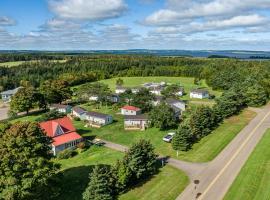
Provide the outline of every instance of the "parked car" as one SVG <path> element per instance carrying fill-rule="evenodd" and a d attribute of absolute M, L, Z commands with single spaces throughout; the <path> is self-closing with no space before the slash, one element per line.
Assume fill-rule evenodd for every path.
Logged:
<path fill-rule="evenodd" d="M 171 132 L 169 133 L 165 136 L 163 137 L 163 141 L 167 142 L 171 142 L 173 138 L 173 137 L 175 134 L 175 132 Z"/>

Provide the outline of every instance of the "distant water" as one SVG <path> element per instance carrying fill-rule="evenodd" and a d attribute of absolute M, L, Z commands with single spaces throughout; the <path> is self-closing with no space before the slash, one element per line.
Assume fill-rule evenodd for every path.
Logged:
<path fill-rule="evenodd" d="M 194 51 L 188 50 L 159 50 L 137 49 L 133 49 L 131 50 L 100 50 L 78 51 L 26 51 L 0 51 L 0 53 L 40 53 L 45 52 L 54 53 L 60 53 L 60 52 L 68 55 L 85 54 L 114 54 L 123 55 L 127 54 L 148 55 L 169 56 L 178 56 L 199 57 L 226 57 L 242 59 L 270 59 L 270 52 L 266 51 L 251 51 L 229 50 L 218 50 L 220 51 L 212 50 L 192 50 Z"/>

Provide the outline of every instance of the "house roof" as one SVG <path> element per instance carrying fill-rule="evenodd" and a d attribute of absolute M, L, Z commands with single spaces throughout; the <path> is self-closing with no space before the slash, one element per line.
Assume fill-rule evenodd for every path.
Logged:
<path fill-rule="evenodd" d="M 68 117 L 64 117 L 64 118 L 57 119 L 44 122 L 42 122 L 40 123 L 40 127 L 44 130 L 47 136 L 52 137 L 60 137 L 55 135 L 56 129 L 60 126 L 64 133 L 75 132 L 76 129 L 75 128 L 72 123 L 72 122 Z"/>
<path fill-rule="evenodd" d="M 51 143 L 55 146 L 58 146 L 72 141 L 77 140 L 83 138 L 76 132 L 72 132 L 58 136 L 54 138 L 53 139 L 53 143 Z"/>
<path fill-rule="evenodd" d="M 125 105 L 127 106 L 122 107 L 122 109 L 136 111 L 140 111 L 141 109 L 137 107 L 133 106 Z"/>
<path fill-rule="evenodd" d="M 124 118 L 126 120 L 147 120 L 148 118 L 148 116 L 141 114 L 143 115 L 125 115 Z"/>
<path fill-rule="evenodd" d="M 106 114 L 95 112 L 86 112 L 86 115 L 89 116 L 95 117 L 98 118 L 105 119 L 109 116 L 111 116 Z"/>
<path fill-rule="evenodd" d="M 88 112 L 82 108 L 78 106 L 77 106 L 73 108 L 73 111 L 79 114 L 84 114 L 82 113 Z"/>
<path fill-rule="evenodd" d="M 190 92 L 194 93 L 209 93 L 207 90 L 203 89 L 195 89 Z"/>
<path fill-rule="evenodd" d="M 166 102 L 169 104 L 173 104 L 180 103 L 185 104 L 185 102 L 181 100 L 171 98 L 167 98 L 169 99 L 166 99 Z"/>
<path fill-rule="evenodd" d="M 66 109 L 72 106 L 69 105 L 57 104 L 56 104 L 51 104 L 50 106 L 51 108 L 62 109 Z"/>
<path fill-rule="evenodd" d="M 22 88 L 23 87 L 18 87 L 14 89 L 1 92 L 1 95 L 15 95 L 18 91 L 18 90 Z"/>

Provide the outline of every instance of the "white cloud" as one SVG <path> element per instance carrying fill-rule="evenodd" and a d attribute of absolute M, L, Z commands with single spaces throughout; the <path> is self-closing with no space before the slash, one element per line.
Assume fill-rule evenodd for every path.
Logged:
<path fill-rule="evenodd" d="M 87 20 L 96 21 L 113 18 L 121 16 L 127 9 L 127 5 L 125 4 L 123 0 L 51 0 L 49 3 L 50 8 L 58 17 L 63 18 L 81 20 Z"/>
<path fill-rule="evenodd" d="M 0 16 L 0 26 L 11 26 L 16 24 L 16 21 L 14 19 L 4 16 Z"/>
<path fill-rule="evenodd" d="M 190 19 L 199 18 L 203 17 L 204 18 L 216 16 L 220 17 L 229 16 L 233 16 L 245 13 L 245 14 L 249 14 L 256 9 L 265 9 L 270 8 L 270 0 L 218 0 L 204 1 L 206 0 L 200 1 L 191 0 L 189 1 L 185 0 L 181 1 L 175 0 L 168 0 L 167 4 L 167 8 L 162 9 L 155 12 L 149 16 L 144 20 L 144 23 L 150 25 L 160 25 L 173 24 L 177 24 L 181 23 L 181 20 L 185 20 Z"/>

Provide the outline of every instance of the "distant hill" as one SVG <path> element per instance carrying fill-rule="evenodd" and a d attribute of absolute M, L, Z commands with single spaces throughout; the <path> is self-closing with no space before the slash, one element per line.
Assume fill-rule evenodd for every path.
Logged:
<path fill-rule="evenodd" d="M 91 54 L 114 54 L 123 55 L 127 54 L 144 55 L 170 56 L 192 57 L 215 58 L 227 58 L 250 59 L 270 59 L 270 52 L 266 51 L 251 51 L 229 50 L 217 50 L 219 51 L 213 50 L 160 50 L 138 49 L 131 49 L 129 50 L 81 50 L 75 51 L 77 50 L 71 51 L 38 51 L 30 50 L 32 51 L 22 50 L 18 51 L 14 50 L 4 50 L 0 51 L 0 55 L 2 53 L 19 53 L 17 54 L 24 53 L 28 53 L 32 54 L 39 53 L 55 53 L 68 55 Z"/>

